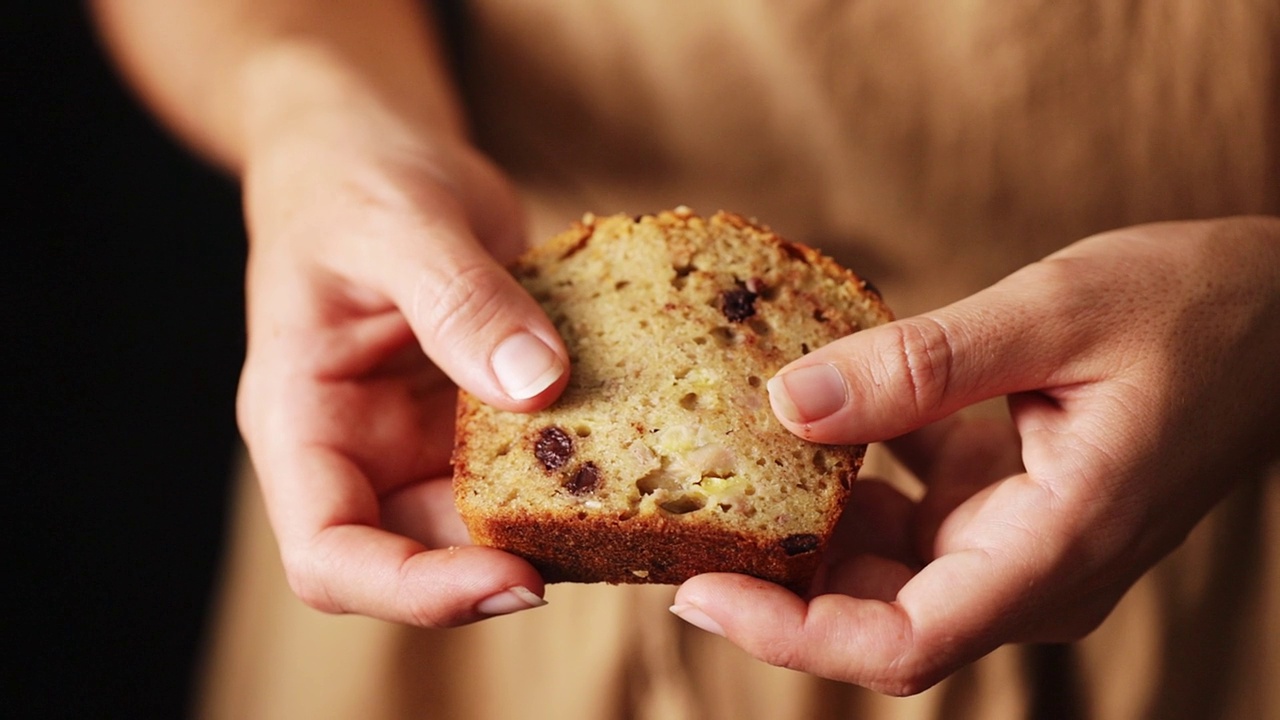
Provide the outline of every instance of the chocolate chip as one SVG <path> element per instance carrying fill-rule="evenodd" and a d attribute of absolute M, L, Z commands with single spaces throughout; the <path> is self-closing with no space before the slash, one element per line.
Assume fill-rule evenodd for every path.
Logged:
<path fill-rule="evenodd" d="M 586 462 L 568 479 L 563 484 L 564 488 L 574 495 L 583 495 L 593 492 L 599 488 L 601 480 L 599 468 L 593 462 Z"/>
<path fill-rule="evenodd" d="M 818 536 L 813 534 L 794 534 L 782 539 L 780 543 L 785 553 L 789 556 L 793 556 L 814 551 L 820 546 L 820 540 Z"/>
<path fill-rule="evenodd" d="M 721 310 L 728 320 L 732 322 L 742 322 L 755 314 L 754 304 L 758 295 L 744 287 L 736 287 L 721 293 Z"/>
<path fill-rule="evenodd" d="M 574 454 L 574 446 L 572 438 L 562 429 L 555 426 L 543 428 L 534 444 L 534 454 L 547 471 L 553 471 L 565 465 Z"/>

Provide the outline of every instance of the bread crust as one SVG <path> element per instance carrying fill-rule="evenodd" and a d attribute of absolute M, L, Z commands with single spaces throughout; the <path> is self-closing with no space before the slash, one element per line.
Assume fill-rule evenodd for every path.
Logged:
<path fill-rule="evenodd" d="M 830 514 L 828 523 L 810 532 L 776 536 L 763 536 L 714 527 L 689 525 L 672 516 L 598 515 L 579 512 L 571 515 L 472 509 L 463 515 L 473 543 L 510 551 L 530 561 L 548 583 L 579 582 L 678 584 L 696 575 L 711 572 L 742 573 L 794 588 L 802 587 L 815 572 L 839 514 Z M 841 490 L 834 502 L 842 508 L 863 461 L 865 445 L 836 448 L 851 460 L 853 469 L 838 479 Z M 460 438 L 454 455 L 455 475 L 464 493 L 466 483 L 481 477 L 467 465 L 467 438 Z M 485 406 L 468 393 L 459 400 L 458 427 L 468 427 L 474 414 L 484 412 Z M 459 494 L 464 507 L 469 507 L 468 498 Z"/>
<path fill-rule="evenodd" d="M 825 333 L 823 342 L 893 318 L 872 285 L 810 247 L 788 241 L 739 215 L 722 212 L 704 220 L 683 208 L 650 216 L 597 218 L 591 216 L 519 259 L 512 269 L 558 322 L 576 364 L 562 401 L 542 413 L 519 415 L 494 410 L 463 391 L 459 395 L 454 463 L 455 492 L 459 509 L 474 542 L 506 550 L 530 560 L 547 582 L 678 583 L 704 572 L 736 572 L 801 589 L 815 571 L 862 461 L 865 446 L 818 446 L 788 434 L 773 418 L 760 383 L 808 346 L 782 350 L 764 320 L 781 318 L 758 277 L 721 282 L 714 314 L 701 304 L 689 310 L 669 301 L 663 313 L 686 313 L 670 323 L 706 324 L 712 316 L 736 335 L 726 344 L 724 370 L 750 366 L 752 395 L 735 397 L 711 410 L 629 408 L 618 416 L 601 396 L 607 391 L 625 399 L 627 382 L 641 382 L 638 371 L 599 374 L 579 362 L 635 353 L 627 347 L 589 348 L 598 335 L 580 331 L 613 322 L 613 316 L 576 321 L 570 303 L 558 303 L 546 273 L 595 259 L 575 258 L 593 242 L 628 242 L 628 233 L 659 231 L 676 268 L 671 282 L 679 283 L 682 262 L 711 271 L 717 266 L 706 259 L 706 235 L 729 233 L 740 253 L 759 253 L 774 287 L 822 278 L 822 288 L 804 288 L 773 303 L 794 303 L 794 312 L 816 317 L 805 322 Z M 693 454 L 723 451 L 747 476 L 766 463 L 775 474 L 797 477 L 793 488 L 774 480 L 755 482 L 757 495 L 707 509 L 661 501 L 682 492 L 664 486 L 669 458 L 663 455 L 655 487 L 646 487 L 634 462 L 623 449 L 671 448 L 660 433 L 681 429 L 680 441 L 693 432 L 675 421 L 689 416 L 699 438 L 712 437 L 710 444 L 689 443 Z M 789 510 L 766 518 L 774 492 L 788 493 Z M 692 482 L 705 486 L 733 484 L 712 470 Z M 587 285 L 609 283 L 575 269 L 566 277 Z M 694 503 L 723 501 L 694 486 Z M 625 262 L 590 265 L 598 275 Z M 761 456 L 753 442 L 785 457 Z M 826 306 L 832 301 L 857 303 L 857 309 Z M 762 516 L 745 518 L 738 501 Z M 587 417 L 597 430 L 570 425 Z M 704 433 L 703 421 L 709 424 L 730 423 Z M 712 383 L 708 395 L 725 388 Z M 630 280 L 608 280 L 621 287 Z"/>

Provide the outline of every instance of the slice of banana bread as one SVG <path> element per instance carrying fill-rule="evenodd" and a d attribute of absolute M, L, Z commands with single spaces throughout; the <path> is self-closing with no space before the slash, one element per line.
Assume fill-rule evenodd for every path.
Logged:
<path fill-rule="evenodd" d="M 474 541 L 526 557 L 549 581 L 678 583 L 703 571 L 739 572 L 797 587 L 811 576 L 859 468 L 865 447 L 813 445 L 787 432 L 772 414 L 764 384 L 786 363 L 830 341 L 892 318 L 874 288 L 830 259 L 733 214 L 720 212 L 706 220 L 681 207 L 652 217 L 590 217 L 520 259 L 513 271 L 558 326 L 572 357 L 571 379 L 563 395 L 551 408 L 532 414 L 502 412 L 461 393 L 453 464 L 457 505 Z"/>

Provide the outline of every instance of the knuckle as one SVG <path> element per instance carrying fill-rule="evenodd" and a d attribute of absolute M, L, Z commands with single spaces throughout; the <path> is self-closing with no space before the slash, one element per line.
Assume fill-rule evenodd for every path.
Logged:
<path fill-rule="evenodd" d="M 413 560 L 412 556 L 403 561 L 398 569 L 397 593 L 396 604 L 403 609 L 404 621 L 411 626 L 427 629 L 436 629 L 457 625 L 440 606 L 437 592 L 424 592 L 416 572 L 413 567 Z"/>
<path fill-rule="evenodd" d="M 248 378 L 242 374 L 235 396 L 235 417 L 237 426 L 243 436 L 254 436 L 256 428 L 254 421 L 256 415 L 253 405 L 253 394 L 248 382 Z"/>
<path fill-rule="evenodd" d="M 801 671 L 805 669 L 804 655 L 797 643 L 787 638 L 775 638 L 763 644 L 758 648 L 757 655 L 763 661 L 771 665 L 782 668 Z"/>
<path fill-rule="evenodd" d="M 930 662 L 905 662 L 901 659 L 891 666 L 885 676 L 873 684 L 876 690 L 885 694 L 900 697 L 915 695 L 930 689 L 946 677 L 951 671 Z"/>
<path fill-rule="evenodd" d="M 246 363 L 238 384 L 235 397 L 235 413 L 236 423 L 247 443 L 252 443 L 257 437 L 260 427 L 260 417 L 262 413 L 260 394 L 258 390 L 260 383 L 258 379 L 258 373 L 251 364 Z"/>
<path fill-rule="evenodd" d="M 953 651 L 948 651 L 938 638 L 927 633 L 922 634 L 908 625 L 908 641 L 882 665 L 883 669 L 868 686 L 883 694 L 901 697 L 916 695 L 931 688 L 950 674 L 958 665 Z"/>
<path fill-rule="evenodd" d="M 339 614 L 345 612 L 341 605 L 335 601 L 328 589 L 321 573 L 317 572 L 314 563 L 293 555 L 284 555 L 283 560 L 284 573 L 289 587 L 296 597 L 310 608 L 329 614 Z"/>
<path fill-rule="evenodd" d="M 884 686 L 882 693 L 896 697 L 906 697 L 919 694 L 933 687 L 939 681 L 922 674 L 912 674 L 888 683 Z"/>
<path fill-rule="evenodd" d="M 889 380 L 889 386 L 899 389 L 912 399 L 917 414 L 926 414 L 939 408 L 947 394 L 955 355 L 951 334 L 943 323 L 933 318 L 922 317 L 889 326 L 895 329 L 890 338 L 890 344 L 883 356 L 884 370 Z"/>
<path fill-rule="evenodd" d="M 441 278 L 439 272 L 425 273 L 419 280 L 414 299 L 415 312 L 431 334 L 434 343 L 446 343 L 451 338 L 465 337 L 470 331 L 488 324 L 500 315 L 503 295 L 503 281 L 497 270 L 480 262 L 464 267 Z"/>
<path fill-rule="evenodd" d="M 438 629 L 450 627 L 455 623 L 448 622 L 438 616 L 434 609 L 425 607 L 421 604 L 411 603 L 406 606 L 407 624 L 416 627 L 426 629 Z"/>
<path fill-rule="evenodd" d="M 1078 318 L 1097 313 L 1100 294 L 1087 290 L 1087 283 L 1097 276 L 1097 270 L 1086 260 L 1078 257 L 1064 256 L 1053 256 L 1036 261 L 1020 269 L 1009 279 L 1016 279 L 1018 287 L 1028 291 L 1027 301 L 1035 304 L 1036 308 L 1063 318 Z M 1072 330 L 1077 333 L 1088 325 L 1076 325 Z M 1121 292 L 1133 292 L 1130 288 Z"/>

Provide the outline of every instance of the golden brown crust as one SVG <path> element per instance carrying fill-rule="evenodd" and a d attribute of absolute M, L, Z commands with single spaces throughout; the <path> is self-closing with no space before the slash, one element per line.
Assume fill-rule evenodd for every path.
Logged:
<path fill-rule="evenodd" d="M 600 582 L 616 584 L 641 583 L 678 584 L 700 573 L 731 572 L 749 575 L 801 590 L 816 569 L 839 514 L 830 514 L 828 522 L 807 532 L 778 536 L 759 536 L 712 527 L 687 525 L 669 516 L 588 515 L 580 512 L 571 515 L 498 511 L 469 513 L 466 520 L 473 543 L 500 548 L 525 558 L 538 569 L 546 582 Z M 839 480 L 841 490 L 833 502 L 843 507 L 864 455 L 865 446 L 847 447 L 854 469 Z M 469 422 L 469 416 L 485 407 L 472 396 L 465 394 L 459 405 L 459 427 Z M 466 438 L 461 438 L 455 453 L 455 477 L 475 477 L 466 464 Z"/>
<path fill-rule="evenodd" d="M 479 544 L 504 548 L 522 556 L 537 568 L 546 582 L 582 582 L 585 577 L 592 582 L 678 584 L 700 573 L 729 572 L 746 574 L 783 585 L 800 586 L 815 572 L 830 531 L 792 535 L 781 538 L 764 538 L 714 527 L 692 526 L 662 515 L 624 519 L 597 516 L 563 520 L 525 514 L 511 517 L 501 516 L 489 517 L 471 527 L 473 538 Z"/>
<path fill-rule="evenodd" d="M 856 476 L 865 447 L 816 446 L 789 434 L 772 416 L 762 382 L 791 360 L 823 343 L 892 318 L 877 293 L 863 280 L 811 248 L 787 241 L 738 215 L 721 212 L 707 219 L 681 209 L 638 218 L 591 216 L 521 258 L 512 269 L 558 325 L 574 364 L 568 389 L 551 409 L 527 415 L 499 412 L 460 392 L 454 465 L 456 501 L 474 541 L 523 555 L 543 573 L 547 581 L 677 583 L 705 571 L 741 572 L 798 588 L 813 572 Z"/>

